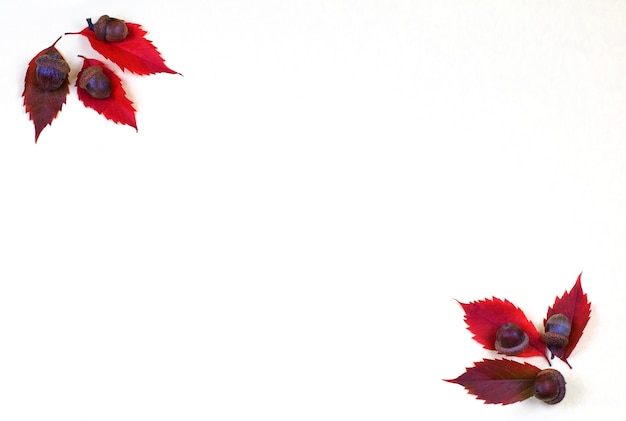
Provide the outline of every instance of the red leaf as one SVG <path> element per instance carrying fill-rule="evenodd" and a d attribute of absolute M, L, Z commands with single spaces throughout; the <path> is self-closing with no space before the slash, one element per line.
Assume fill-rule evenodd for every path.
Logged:
<path fill-rule="evenodd" d="M 147 33 L 140 25 L 129 22 L 125 22 L 128 28 L 128 35 L 123 41 L 117 42 L 112 42 L 102 41 L 97 38 L 94 31 L 87 27 L 78 33 L 86 37 L 95 50 L 119 66 L 122 70 L 127 69 L 131 72 L 141 75 L 145 75 L 157 73 L 163 73 L 180 74 L 166 66 L 162 57 L 152 42 L 144 38 Z M 75 33 L 65 33 L 68 34 L 77 34 Z"/>
<path fill-rule="evenodd" d="M 571 330 L 568 344 L 564 347 L 558 348 L 554 348 L 553 355 L 558 357 L 571 367 L 567 359 L 570 355 L 580 339 L 587 324 L 590 318 L 591 309 L 591 305 L 582 289 L 581 282 L 581 273 L 572 289 L 568 292 L 566 291 L 561 298 L 556 298 L 554 305 L 550 308 L 544 321 L 544 327 L 548 318 L 555 314 L 563 314 L 571 321 Z"/>
<path fill-rule="evenodd" d="M 466 388 L 470 394 L 476 395 L 477 399 L 482 399 L 488 404 L 509 404 L 521 401 L 533 396 L 533 385 L 535 377 L 542 370 L 527 363 L 520 363 L 510 360 L 490 360 L 486 359 L 481 362 L 476 362 L 474 367 L 467 368 L 465 373 L 454 379 L 444 381 L 458 384 Z"/>
<path fill-rule="evenodd" d="M 51 124 L 61 110 L 66 101 L 67 96 L 69 92 L 69 81 L 66 76 L 60 87 L 54 90 L 45 90 L 40 87 L 37 81 L 36 74 L 37 65 L 35 60 L 44 55 L 53 56 L 65 60 L 58 50 L 54 47 L 60 38 L 58 38 L 53 45 L 41 51 L 29 62 L 25 78 L 25 86 L 23 94 L 26 111 L 33 122 L 35 127 L 35 142 L 37 142 L 38 138 L 42 131 L 46 126 Z"/>
<path fill-rule="evenodd" d="M 122 86 L 121 79 L 101 62 L 95 59 L 91 59 L 81 56 L 84 60 L 82 69 L 77 76 L 76 82 L 78 97 L 86 106 L 93 109 L 104 116 L 108 119 L 117 123 L 125 124 L 133 127 L 137 130 L 135 115 L 135 110 L 131 102 L 126 96 L 126 94 Z M 99 99 L 93 97 L 84 89 L 79 86 L 81 76 L 85 70 L 92 66 L 101 66 L 105 75 L 108 77 L 111 83 L 111 95 L 107 98 Z"/>
<path fill-rule="evenodd" d="M 545 346 L 539 333 L 533 323 L 529 321 L 522 311 L 507 300 L 503 301 L 495 297 L 491 300 L 487 299 L 468 303 L 467 304 L 459 302 L 465 312 L 465 320 L 468 326 L 468 330 L 474 334 L 474 339 L 481 344 L 487 349 L 491 350 L 495 350 L 496 333 L 500 327 L 507 323 L 511 322 L 516 324 L 529 336 L 529 346 L 523 351 L 515 356 L 521 357 L 540 356 L 547 358 L 545 351 Z"/>

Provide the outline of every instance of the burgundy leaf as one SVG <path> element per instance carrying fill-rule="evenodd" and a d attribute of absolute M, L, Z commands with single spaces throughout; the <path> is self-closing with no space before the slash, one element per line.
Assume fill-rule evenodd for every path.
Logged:
<path fill-rule="evenodd" d="M 544 324 L 544 327 L 548 318 L 556 314 L 562 314 L 566 316 L 571 323 L 571 330 L 568 343 L 565 347 L 553 348 L 553 355 L 558 357 L 571 367 L 567 359 L 570 355 L 580 339 L 587 324 L 590 318 L 591 309 L 591 305 L 582 289 L 581 282 L 581 273 L 572 289 L 568 292 L 566 291 L 561 298 L 557 297 L 554 304 L 548 311 Z"/>
<path fill-rule="evenodd" d="M 468 303 L 459 303 L 465 311 L 465 320 L 468 326 L 468 330 L 474 334 L 474 339 L 481 344 L 487 349 L 491 350 L 495 350 L 496 333 L 500 327 L 507 323 L 514 323 L 520 327 L 529 337 L 529 346 L 523 351 L 515 356 L 521 357 L 542 356 L 548 359 L 545 352 L 545 346 L 539 333 L 533 323 L 528 320 L 523 311 L 507 300 L 504 301 L 494 297 L 492 300 L 487 299 Z"/>
<path fill-rule="evenodd" d="M 141 75 L 145 75 L 157 73 L 163 73 L 180 74 L 166 66 L 164 61 L 157 49 L 151 42 L 144 37 L 148 33 L 138 24 L 129 22 L 125 22 L 128 28 L 128 35 L 123 41 L 115 42 L 110 42 L 99 40 L 96 36 L 95 32 L 88 26 L 78 33 L 86 37 L 94 49 L 105 57 L 119 66 L 122 70 L 127 69 L 131 72 Z"/>
<path fill-rule="evenodd" d="M 479 399 L 484 400 L 486 404 L 509 404 L 525 400 L 533 395 L 533 386 L 535 378 L 541 369 L 527 363 L 520 363 L 510 360 L 492 360 L 486 359 L 476 363 L 464 373 L 455 379 L 445 381 L 458 384 L 466 388 L 470 394 L 474 395 Z"/>
<path fill-rule="evenodd" d="M 58 88 L 50 90 L 43 89 L 37 79 L 37 59 L 43 56 L 49 56 L 57 60 L 61 60 L 67 63 L 55 46 L 60 38 L 58 38 L 53 45 L 41 51 L 29 62 L 25 78 L 25 85 L 23 93 L 25 109 L 35 126 L 35 142 L 37 142 L 38 138 L 42 131 L 46 126 L 51 124 L 61 110 L 66 101 L 67 96 L 69 92 L 69 82 L 67 74 Z"/>
<path fill-rule="evenodd" d="M 127 97 L 122 85 L 121 79 L 101 62 L 95 59 L 86 58 L 81 56 L 84 60 L 82 69 L 77 76 L 76 86 L 79 99 L 88 107 L 93 109 L 104 116 L 108 119 L 117 123 L 125 124 L 133 127 L 137 130 L 135 115 L 135 110 L 131 102 Z M 80 86 L 81 77 L 86 69 L 93 66 L 101 66 L 103 72 L 109 80 L 111 85 L 111 91 L 109 98 L 95 98 L 85 89 Z"/>

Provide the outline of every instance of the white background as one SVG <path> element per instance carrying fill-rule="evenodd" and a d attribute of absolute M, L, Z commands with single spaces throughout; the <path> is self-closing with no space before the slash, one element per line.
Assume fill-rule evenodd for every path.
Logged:
<path fill-rule="evenodd" d="M 546 419 L 556 420 L 623 419 L 626 243 L 626 1 L 581 1 L 348 1 L 54 1 L 28 1 L 5 3 L 0 19 L 2 66 L 0 76 L 0 420 L 400 420 L 465 418 L 489 420 Z M 511 299 L 539 326 L 554 298 L 572 287 L 579 273 L 592 304 L 592 319 L 571 358 L 572 370 L 556 360 L 568 383 L 567 397 L 553 407 L 532 399 L 510 406 L 483 405 L 459 386 L 443 382 L 493 354 L 472 341 L 456 299 L 467 302 L 493 296 Z M 111 123 L 78 102 L 74 87 L 62 112 L 34 144 L 34 129 L 21 103 L 27 61 L 65 32 L 82 30 L 86 18 L 106 14 L 142 24 L 170 67 L 184 74 L 140 77 L 121 72 L 129 97 L 136 103 L 138 130 Z M 99 58 L 81 36 L 66 36 L 56 45 L 73 67 L 72 82 L 81 63 L 78 54 Z M 545 361 L 534 358 L 526 361 L 545 368 Z"/>

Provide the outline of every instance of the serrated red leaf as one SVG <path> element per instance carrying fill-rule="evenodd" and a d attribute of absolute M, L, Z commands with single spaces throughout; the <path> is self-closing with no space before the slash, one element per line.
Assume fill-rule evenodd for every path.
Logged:
<path fill-rule="evenodd" d="M 121 79 L 101 62 L 98 60 L 80 56 L 84 59 L 82 68 L 77 77 L 76 84 L 78 97 L 83 104 L 88 107 L 93 109 L 104 116 L 108 119 L 117 123 L 125 124 L 133 127 L 137 130 L 135 115 L 135 110 L 131 102 L 127 97 L 122 85 Z M 100 99 L 92 97 L 87 91 L 79 86 L 80 77 L 86 69 L 92 66 L 101 66 L 105 75 L 108 77 L 111 83 L 111 93 L 108 98 Z"/>
<path fill-rule="evenodd" d="M 160 73 L 180 74 L 166 66 L 164 61 L 157 49 L 150 41 L 145 38 L 147 32 L 138 24 L 129 22 L 125 22 L 128 28 L 128 36 L 123 41 L 117 42 L 112 42 L 102 41 L 97 38 L 94 31 L 87 27 L 78 33 L 86 37 L 94 49 L 105 57 L 119 66 L 122 70 L 126 69 L 131 72 L 141 75 L 146 75 Z"/>
<path fill-rule="evenodd" d="M 591 308 L 591 304 L 588 300 L 587 295 L 583 292 L 581 284 L 582 272 L 578 277 L 576 283 L 569 292 L 565 291 L 562 297 L 557 297 L 553 306 L 548 309 L 546 319 L 544 319 L 544 327 L 548 318 L 555 314 L 563 314 L 571 321 L 571 331 L 569 337 L 569 341 L 566 347 L 554 349 L 554 356 L 559 358 L 571 367 L 567 359 L 579 341 L 590 318 Z"/>
<path fill-rule="evenodd" d="M 58 89 L 51 91 L 41 89 L 37 82 L 36 75 L 37 66 L 36 61 L 40 56 L 48 54 L 52 56 L 56 54 L 65 60 L 58 50 L 54 47 L 60 38 L 53 45 L 41 51 L 29 62 L 25 78 L 25 85 L 23 93 L 25 109 L 35 126 L 35 142 L 37 142 L 39 136 L 44 128 L 51 124 L 61 110 L 66 101 L 69 90 L 69 80 L 67 77 Z"/>
<path fill-rule="evenodd" d="M 542 340 L 541 334 L 537 330 L 533 323 L 528 320 L 523 311 L 507 300 L 502 300 L 494 297 L 492 300 L 486 299 L 468 303 L 459 303 L 465 311 L 465 321 L 468 326 L 468 330 L 474 334 L 473 338 L 487 349 L 495 351 L 496 334 L 499 328 L 505 324 L 511 322 L 516 324 L 529 336 L 529 344 L 527 348 L 516 356 L 521 357 L 542 356 L 548 360 L 545 351 L 545 345 Z"/>
<path fill-rule="evenodd" d="M 485 359 L 481 362 L 474 363 L 474 367 L 467 368 L 465 373 L 454 379 L 444 381 L 461 385 L 478 399 L 484 400 L 486 404 L 501 404 L 505 405 L 525 400 L 533 395 L 533 385 L 535 377 L 542 370 L 528 363 L 520 363 L 510 360 L 493 360 Z"/>

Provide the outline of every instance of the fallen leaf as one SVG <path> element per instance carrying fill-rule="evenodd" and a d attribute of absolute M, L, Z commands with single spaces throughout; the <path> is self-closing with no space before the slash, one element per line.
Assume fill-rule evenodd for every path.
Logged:
<path fill-rule="evenodd" d="M 108 119 L 117 123 L 125 124 L 133 127 L 137 130 L 135 115 L 135 110 L 131 102 L 127 97 L 122 85 L 122 81 L 117 75 L 98 60 L 79 56 L 84 59 L 82 68 L 77 77 L 76 85 L 79 100 L 86 106 L 93 109 L 104 116 Z M 109 97 L 100 99 L 92 96 L 84 89 L 80 87 L 79 82 L 84 71 L 91 66 L 101 66 L 105 75 L 107 76 L 111 84 L 111 92 Z"/>
<path fill-rule="evenodd" d="M 139 24 L 129 22 L 125 22 L 128 28 L 128 35 L 123 41 L 115 42 L 102 41 L 97 38 L 94 31 L 88 26 L 78 33 L 65 33 L 68 34 L 79 34 L 85 36 L 96 51 L 119 66 L 122 70 L 126 69 L 131 72 L 140 75 L 144 75 L 160 73 L 180 74 L 169 68 L 152 42 L 144 38 L 147 33 Z"/>
<path fill-rule="evenodd" d="M 486 404 L 501 404 L 505 405 L 525 400 L 533 395 L 533 386 L 535 378 L 541 369 L 527 363 L 520 363 L 510 360 L 493 360 L 485 359 L 481 362 L 474 363 L 474 367 L 467 368 L 465 373 L 454 379 L 444 381 L 461 385 L 478 399 L 484 400 Z"/>
<path fill-rule="evenodd" d="M 39 136 L 44 128 L 51 124 L 61 110 L 66 101 L 69 90 L 69 80 L 67 75 L 58 88 L 53 90 L 46 90 L 42 89 L 37 81 L 36 71 L 37 67 L 37 59 L 45 55 L 65 60 L 55 46 L 61 37 L 59 37 L 51 46 L 41 51 L 29 62 L 25 78 L 25 82 L 23 94 L 25 108 L 35 127 L 35 142 L 37 142 Z"/>
<path fill-rule="evenodd" d="M 533 323 L 528 320 L 523 311 L 507 300 L 502 300 L 494 297 L 492 300 L 488 299 L 467 303 L 459 303 L 465 311 L 465 321 L 468 326 L 468 330 L 474 334 L 473 338 L 487 349 L 492 350 L 496 350 L 495 346 L 496 334 L 499 328 L 505 324 L 511 322 L 516 324 L 529 336 L 529 346 L 523 351 L 515 356 L 521 357 L 542 356 L 549 361 L 546 355 L 545 348 L 541 335 L 537 330 Z"/>
<path fill-rule="evenodd" d="M 581 284 L 582 272 L 578 277 L 576 283 L 569 292 L 565 292 L 561 298 L 557 297 L 553 306 L 548 309 L 546 319 L 544 319 L 544 327 L 548 318 L 555 314 L 563 314 L 571 321 L 571 330 L 568 344 L 564 347 L 551 349 L 553 358 L 555 355 L 571 367 L 567 359 L 579 341 L 590 318 L 591 308 L 591 304 L 588 300 L 587 295 L 583 292 Z"/>

